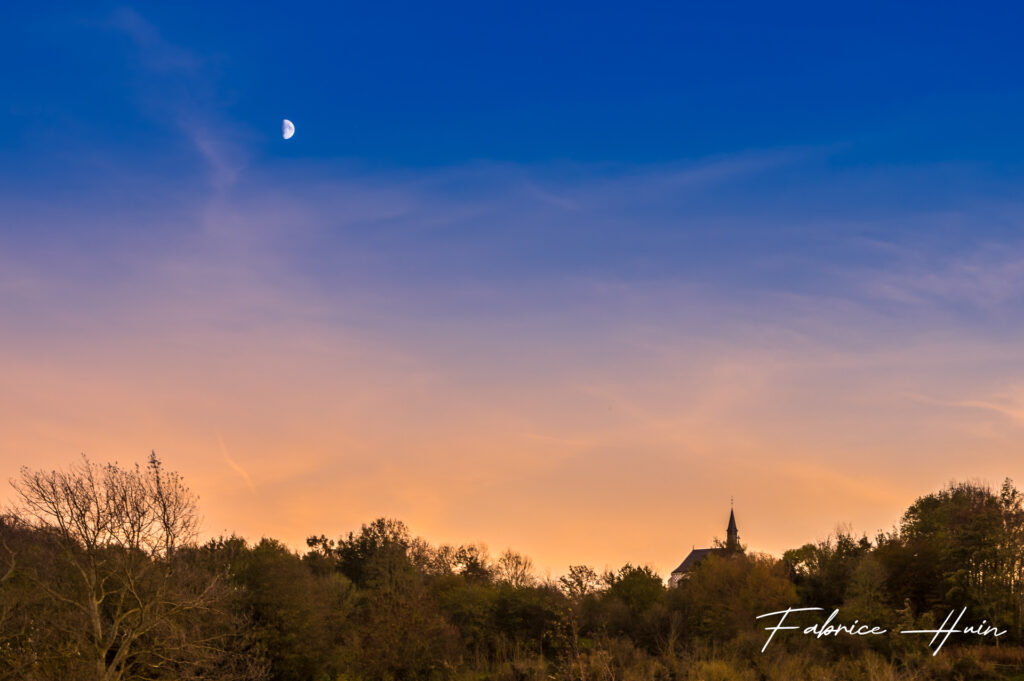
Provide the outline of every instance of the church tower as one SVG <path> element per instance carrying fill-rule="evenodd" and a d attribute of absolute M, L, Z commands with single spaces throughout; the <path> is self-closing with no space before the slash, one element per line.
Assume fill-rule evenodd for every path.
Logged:
<path fill-rule="evenodd" d="M 727 532 L 726 550 L 734 552 L 739 550 L 738 530 L 733 510 L 731 508 Z"/>
<path fill-rule="evenodd" d="M 731 556 L 739 553 L 743 550 L 739 542 L 738 530 L 733 510 L 730 507 L 730 516 L 727 529 L 727 541 L 723 547 L 716 539 L 717 546 L 710 548 L 693 548 L 683 561 L 671 574 L 668 581 L 669 587 L 675 587 L 683 580 L 688 578 L 694 569 L 709 555 Z"/>

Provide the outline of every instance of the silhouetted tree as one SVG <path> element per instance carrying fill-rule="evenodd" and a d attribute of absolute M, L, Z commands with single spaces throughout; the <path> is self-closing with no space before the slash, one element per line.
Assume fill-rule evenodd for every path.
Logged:
<path fill-rule="evenodd" d="M 196 561 L 193 542 L 197 525 L 195 499 L 178 474 L 165 471 L 154 453 L 145 467 L 121 468 L 115 464 L 97 465 L 83 457 L 79 464 L 66 471 L 34 471 L 26 467 L 12 484 L 20 503 L 14 511 L 20 525 L 33 531 L 38 543 L 12 555 L 19 568 L 18 578 L 33 586 L 30 600 L 43 600 L 42 620 L 26 626 L 47 631 L 47 643 L 28 648 L 33 675 L 110 681 L 177 677 L 184 674 L 197 678 L 259 675 L 257 670 L 229 664 L 231 630 L 230 615 L 220 609 L 226 593 L 220 575 L 208 573 Z"/>
<path fill-rule="evenodd" d="M 499 558 L 496 567 L 496 576 L 499 581 L 515 587 L 533 586 L 536 582 L 532 560 L 510 549 L 504 552 Z"/>
<path fill-rule="evenodd" d="M 250 618 L 256 639 L 269 662 L 273 678 L 282 681 L 305 681 L 309 679 L 334 679 L 342 672 L 341 649 L 356 596 L 350 581 L 338 572 L 319 573 L 280 543 L 270 539 L 262 539 L 260 543 L 235 558 L 233 568 L 235 582 L 243 587 L 245 607 Z"/>

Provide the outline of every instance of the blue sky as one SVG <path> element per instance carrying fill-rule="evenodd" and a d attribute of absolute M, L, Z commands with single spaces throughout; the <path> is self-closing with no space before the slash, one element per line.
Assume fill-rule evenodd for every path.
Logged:
<path fill-rule="evenodd" d="M 835 219 L 880 223 L 827 228 L 826 259 L 873 258 L 848 247 L 849 233 L 943 250 L 1016 235 L 1003 221 L 895 229 L 884 218 L 1014 201 L 1020 177 L 1024 108 L 1016 30 L 1020 13 L 1012 8 L 931 6 L 832 8 L 793 5 L 769 9 L 756 4 L 611 6 L 598 4 L 465 4 L 284 7 L 221 4 L 213 9 L 154 3 L 144 7 L 23 5 L 14 8 L 0 54 L 6 63 L 0 171 L 10 192 L 23 199 L 100 200 L 107 208 L 147 209 L 140 195 L 201 192 L 226 172 L 234 189 L 250 180 L 304 182 L 339 174 L 369 178 L 471 167 L 502 167 L 560 190 L 612 180 L 713 166 L 723 172 L 684 198 L 638 196 L 625 214 L 632 227 L 582 228 L 592 239 L 584 239 L 570 226 L 556 231 L 553 263 L 543 253 L 525 252 L 515 261 L 521 268 L 605 268 L 627 256 L 657 275 L 695 266 L 686 253 L 721 256 L 747 270 L 747 251 L 820 252 L 822 229 L 801 227 L 808 220 Z M 500 178 L 471 183 L 464 176 L 437 190 L 447 197 L 491 197 L 508 189 Z M 719 238 L 710 230 L 681 228 L 682 220 L 727 212 L 743 217 L 743 225 Z M 297 122 L 299 134 L 286 145 L 275 133 L 285 115 Z M 514 254 L 525 225 L 518 224 L 510 237 Z M 660 216 L 635 224 L 636 210 Z M 125 192 L 121 179 L 139 187 Z"/>
<path fill-rule="evenodd" d="M 1014 6 L 679 4 L 326 4 L 322 6 L 24 3 L 9 8 L 0 38 L 0 313 L 1 474 L 12 473 L 28 456 L 57 465 L 83 450 L 111 458 L 168 450 L 211 501 L 211 528 L 274 534 L 301 546 L 302 533 L 347 529 L 378 514 L 400 515 L 431 537 L 514 543 L 554 569 L 568 560 L 679 562 L 663 538 L 668 531 L 699 545 L 723 523 L 704 511 L 732 495 L 760 511 L 747 533 L 775 552 L 848 519 L 869 532 L 892 521 L 911 498 L 953 477 L 1024 475 L 1016 458 L 1024 439 L 1024 212 L 1021 205 L 1024 102 L 1020 9 Z M 637 492 L 633 510 L 604 521 L 649 527 L 615 543 L 593 543 L 572 508 L 602 518 L 602 502 L 616 485 Z M 779 488 L 820 507 L 813 520 L 772 504 Z M 511 483 L 525 515 L 479 511 Z M 660 503 L 685 488 L 687 523 L 678 526 Z M 337 527 L 313 527 L 324 507 L 336 514 Z M 297 124 L 293 140 L 279 136 L 284 116 Z M 436 491 L 455 484 L 469 491 L 458 500 Z"/>
<path fill-rule="evenodd" d="M 161 96 L 216 114 L 253 132 L 271 128 L 285 114 L 301 122 L 302 134 L 291 147 L 261 146 L 260 154 L 359 159 L 372 164 L 433 166 L 483 159 L 531 163 L 561 159 L 623 163 L 663 162 L 764 148 L 851 143 L 847 163 L 889 163 L 954 160 L 1014 164 L 1021 146 L 1016 123 L 1022 115 L 1017 27 L 1021 15 L 1013 6 L 914 5 L 841 7 L 812 4 L 768 8 L 756 3 L 641 4 L 629 8 L 599 3 L 481 3 L 281 6 L 223 3 L 211 8 L 158 2 L 138 7 L 69 4 L 63 11 L 47 5 L 20 4 L 10 10 L 3 50 L 6 63 L 4 125 L 13 132 L 5 145 L 22 152 L 45 152 L 48 144 L 73 140 L 125 154 L 158 151 L 175 142 L 163 127 Z"/>

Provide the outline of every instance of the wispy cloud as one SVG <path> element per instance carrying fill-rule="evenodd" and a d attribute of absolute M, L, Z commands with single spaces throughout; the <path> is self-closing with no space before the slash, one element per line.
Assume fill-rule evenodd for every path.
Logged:
<path fill-rule="evenodd" d="M 899 303 L 913 305 L 966 305 L 981 311 L 993 311 L 1007 306 L 1024 303 L 1024 242 L 983 242 L 966 251 L 950 254 L 918 254 L 903 265 L 890 271 L 868 271 L 862 273 L 864 288 L 868 294 Z"/>
<path fill-rule="evenodd" d="M 110 17 L 106 25 L 114 29 L 122 31 L 131 38 L 147 68 L 162 71 L 178 72 L 182 71 L 193 72 L 203 65 L 203 59 L 196 51 L 171 43 L 164 39 L 159 29 L 134 9 L 126 7 L 116 10 Z"/>
<path fill-rule="evenodd" d="M 218 443 L 224 460 L 232 469 L 241 478 L 252 493 L 256 494 L 256 488 L 252 481 L 251 477 L 247 471 L 237 462 L 229 456 L 227 449 L 221 436 L 218 433 L 217 437 Z"/>
<path fill-rule="evenodd" d="M 968 410 L 979 410 L 996 414 L 1017 426 L 1024 426 L 1024 387 L 1014 384 L 1005 387 L 1001 390 L 984 398 L 942 399 L 925 395 L 913 395 L 913 398 L 923 403 Z M 1019 380 L 1022 376 L 1013 376 L 1011 380 Z"/>
<path fill-rule="evenodd" d="M 179 132 L 188 140 L 209 168 L 212 188 L 217 192 L 223 192 L 233 184 L 246 164 L 245 148 L 235 141 L 240 133 L 237 125 L 228 123 L 219 108 L 215 93 L 219 89 L 207 66 L 208 58 L 197 51 L 167 40 L 158 28 L 135 9 L 123 8 L 113 13 L 105 26 L 128 35 L 137 50 L 139 64 L 149 77 L 137 86 L 152 116 L 176 126 Z"/>

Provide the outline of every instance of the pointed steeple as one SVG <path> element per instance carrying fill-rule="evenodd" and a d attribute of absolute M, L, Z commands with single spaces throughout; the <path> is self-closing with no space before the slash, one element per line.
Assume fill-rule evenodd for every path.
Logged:
<path fill-rule="evenodd" d="M 735 519 L 734 512 L 731 507 L 730 512 L 730 516 L 727 531 L 727 541 L 726 545 L 727 549 L 734 551 L 739 549 L 738 534 L 738 529 Z"/>

